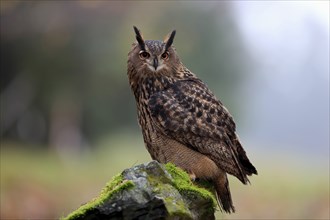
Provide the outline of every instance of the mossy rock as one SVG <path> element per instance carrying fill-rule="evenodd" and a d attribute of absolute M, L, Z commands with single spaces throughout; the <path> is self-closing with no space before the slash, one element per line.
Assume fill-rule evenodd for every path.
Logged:
<path fill-rule="evenodd" d="M 77 209 L 62 220 L 93 219 L 144 219 L 214 219 L 214 212 L 217 203 L 213 194 L 209 191 L 202 187 L 197 186 L 192 183 L 187 173 L 171 164 L 162 165 L 156 161 L 153 161 L 148 163 L 135 166 L 125 170 L 119 175 L 115 176 L 106 186 L 98 197 Z"/>

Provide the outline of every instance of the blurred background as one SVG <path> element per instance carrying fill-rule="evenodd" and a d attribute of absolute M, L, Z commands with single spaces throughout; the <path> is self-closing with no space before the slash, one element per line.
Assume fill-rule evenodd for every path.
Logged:
<path fill-rule="evenodd" d="M 174 28 L 177 32 L 174 44 L 184 64 L 206 82 L 234 116 L 242 142 L 251 160 L 260 174 L 251 178 L 251 185 L 244 186 L 235 178 L 230 178 L 232 194 L 237 213 L 228 216 L 217 211 L 217 217 L 225 219 L 329 219 L 329 1 L 195 1 L 169 2 L 157 1 L 12 1 L 1 0 L 1 82 L 0 86 L 1 110 L 0 126 L 1 144 L 1 219 L 41 219 L 60 218 L 96 196 L 111 177 L 126 168 L 152 160 L 144 147 L 141 133 L 137 124 L 135 102 L 129 87 L 126 72 L 127 54 L 134 40 L 133 25 L 141 29 L 146 39 L 161 39 Z"/>

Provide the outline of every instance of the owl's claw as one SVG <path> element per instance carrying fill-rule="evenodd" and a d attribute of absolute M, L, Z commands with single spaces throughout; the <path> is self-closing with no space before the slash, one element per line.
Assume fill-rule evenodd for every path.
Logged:
<path fill-rule="evenodd" d="M 196 175 L 195 174 L 191 172 L 190 174 L 189 172 L 189 176 L 191 180 L 191 181 L 195 181 L 196 179 Z"/>

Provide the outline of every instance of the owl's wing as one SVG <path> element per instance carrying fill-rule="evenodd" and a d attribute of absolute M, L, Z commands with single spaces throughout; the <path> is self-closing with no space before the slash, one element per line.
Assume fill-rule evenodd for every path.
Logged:
<path fill-rule="evenodd" d="M 235 124 L 231 116 L 228 111 L 206 86 L 201 80 L 185 80 L 177 82 L 171 87 L 166 90 L 157 93 L 151 96 L 148 103 L 149 109 L 151 113 L 154 124 L 161 132 L 168 136 L 205 155 L 207 155 L 219 166 L 225 171 L 237 177 L 244 183 L 248 181 L 246 175 L 251 175 L 255 169 L 248 159 L 243 148 L 240 144 L 237 136 L 235 132 Z"/>

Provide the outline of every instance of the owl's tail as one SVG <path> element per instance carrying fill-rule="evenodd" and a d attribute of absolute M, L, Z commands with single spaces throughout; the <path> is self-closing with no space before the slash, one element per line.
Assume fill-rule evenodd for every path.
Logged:
<path fill-rule="evenodd" d="M 214 184 L 217 196 L 217 198 L 221 211 L 223 211 L 229 213 L 235 212 L 235 208 L 234 208 L 232 200 L 230 191 L 229 184 L 226 173 L 223 173 L 216 178 L 215 177 Z"/>

